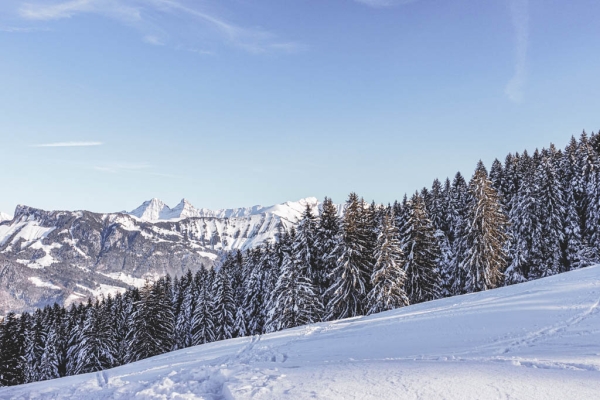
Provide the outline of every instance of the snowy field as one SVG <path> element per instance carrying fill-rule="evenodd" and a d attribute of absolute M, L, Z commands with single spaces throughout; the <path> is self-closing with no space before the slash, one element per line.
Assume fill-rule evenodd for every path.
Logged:
<path fill-rule="evenodd" d="M 259 337 L 235 339 L 182 350 L 102 372 L 0 389 L 1 399 L 323 399 L 600 399 L 600 265 L 544 279 L 496 290 L 435 301 L 375 315 L 301 327 Z"/>

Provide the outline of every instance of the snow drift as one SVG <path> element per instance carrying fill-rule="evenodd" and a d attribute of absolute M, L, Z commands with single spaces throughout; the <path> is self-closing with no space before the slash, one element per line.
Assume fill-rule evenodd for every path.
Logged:
<path fill-rule="evenodd" d="M 181 350 L 101 372 L 0 389 L 1 399 L 274 399 L 325 399 L 436 398 L 459 399 L 504 398 L 541 399 L 593 399 L 600 393 L 600 265 L 513 286 L 424 303 L 374 315 L 304 326 L 267 335 L 227 340 Z"/>

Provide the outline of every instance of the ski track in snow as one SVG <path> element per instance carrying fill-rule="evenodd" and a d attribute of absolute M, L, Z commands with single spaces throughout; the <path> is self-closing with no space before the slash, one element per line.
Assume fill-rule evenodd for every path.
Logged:
<path fill-rule="evenodd" d="M 219 400 L 244 399 L 376 399 L 384 398 L 421 399 L 597 399 L 600 392 L 600 265 L 545 279 L 496 290 L 434 301 L 374 315 L 305 326 L 266 335 L 234 339 L 186 349 L 105 371 L 9 388 L 0 388 L 0 399 L 196 399 Z"/>

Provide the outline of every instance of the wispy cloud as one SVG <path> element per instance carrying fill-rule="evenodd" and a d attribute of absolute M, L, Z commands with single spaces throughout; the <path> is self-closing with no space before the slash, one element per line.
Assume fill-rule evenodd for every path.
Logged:
<path fill-rule="evenodd" d="M 85 142 L 81 141 L 74 141 L 70 142 L 60 142 L 40 144 L 36 144 L 31 147 L 82 147 L 95 146 L 99 146 L 103 144 L 102 142 L 94 141 Z"/>
<path fill-rule="evenodd" d="M 81 14 L 96 14 L 115 19 L 139 30 L 142 34 L 142 38 L 144 42 L 154 45 L 172 44 L 177 47 L 182 43 L 167 43 L 167 38 L 175 38 L 185 32 L 185 40 L 190 41 L 190 35 L 194 35 L 199 26 L 217 34 L 221 41 L 252 53 L 279 52 L 295 52 L 306 48 L 298 43 L 280 40 L 276 35 L 268 31 L 257 28 L 248 28 L 225 19 L 214 13 L 201 8 L 197 2 L 189 2 L 189 5 L 183 0 L 59 0 L 40 2 L 20 2 L 17 11 L 18 15 L 24 19 L 32 21 L 48 21 L 75 17 Z M 177 20 L 176 24 L 168 18 Z"/>
<path fill-rule="evenodd" d="M 414 3 L 420 0 L 354 0 L 354 1 L 371 7 L 378 8 L 383 8 Z"/>
<path fill-rule="evenodd" d="M 112 173 L 116 173 L 130 171 L 128 172 L 134 171 L 138 171 L 145 170 L 151 168 L 151 165 L 147 163 L 109 163 L 111 164 L 106 164 L 95 166 L 94 169 L 98 171 Z"/>
<path fill-rule="evenodd" d="M 158 37 L 153 35 L 146 35 L 143 39 L 146 43 L 158 46 L 162 46 L 165 45 L 165 42 Z"/>
<path fill-rule="evenodd" d="M 510 0 L 510 7 L 511 17 L 515 32 L 516 45 L 515 48 L 516 52 L 515 68 L 513 76 L 505 88 L 505 92 L 509 99 L 514 102 L 519 103 L 523 100 L 523 92 L 526 81 L 527 63 L 527 55 L 529 43 L 529 23 L 528 0 Z"/>
<path fill-rule="evenodd" d="M 13 33 L 28 33 L 45 31 L 49 31 L 51 29 L 39 27 L 24 27 L 4 26 L 0 26 L 0 32 Z"/>

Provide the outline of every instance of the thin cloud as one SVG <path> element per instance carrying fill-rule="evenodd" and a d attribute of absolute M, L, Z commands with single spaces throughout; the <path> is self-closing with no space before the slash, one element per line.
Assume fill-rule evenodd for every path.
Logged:
<path fill-rule="evenodd" d="M 151 165 L 146 163 L 112 163 L 110 164 L 100 165 L 93 168 L 98 171 L 103 172 L 113 173 L 126 172 L 145 170 L 151 168 Z"/>
<path fill-rule="evenodd" d="M 0 32 L 13 33 L 28 33 L 46 31 L 50 31 L 50 29 L 46 28 L 23 27 L 1 26 L 0 26 Z"/>
<path fill-rule="evenodd" d="M 505 88 L 505 92 L 509 99 L 514 102 L 519 103 L 523 100 L 524 93 L 524 87 L 526 83 L 527 61 L 527 55 L 529 44 L 529 23 L 528 0 L 510 0 L 510 9 L 512 22 L 514 27 L 516 43 L 515 50 L 516 56 L 514 73 L 512 77 Z"/>
<path fill-rule="evenodd" d="M 65 0 L 49 3 L 22 3 L 17 11 L 20 17 L 29 20 L 45 21 L 56 20 L 75 17 L 80 14 L 97 14 L 120 21 L 141 31 L 143 40 L 147 43 L 154 45 L 162 45 L 167 44 L 164 37 L 176 37 L 178 32 L 173 30 L 185 31 L 188 27 L 191 31 L 200 25 L 217 33 L 221 40 L 232 46 L 240 48 L 250 53 L 283 52 L 294 52 L 305 48 L 299 44 L 286 41 L 280 41 L 273 33 L 256 28 L 247 28 L 224 19 L 214 14 L 198 8 L 197 2 L 191 7 L 180 1 L 168 0 Z M 176 29 L 167 18 L 174 17 L 178 20 Z M 189 31 L 185 40 L 190 41 Z M 188 22 L 182 24 L 182 20 Z"/>
<path fill-rule="evenodd" d="M 420 0 L 354 0 L 354 1 L 371 7 L 378 8 L 384 8 L 401 5 L 405 5 L 419 1 Z"/>
<path fill-rule="evenodd" d="M 157 46 L 161 46 L 165 45 L 165 42 L 156 36 L 152 35 L 146 35 L 143 39 L 145 43 L 151 44 Z"/>
<path fill-rule="evenodd" d="M 85 142 L 78 141 L 74 141 L 72 142 L 60 142 L 40 144 L 33 145 L 32 147 L 82 147 L 97 146 L 104 145 L 102 144 L 104 143 L 95 141 Z"/>

